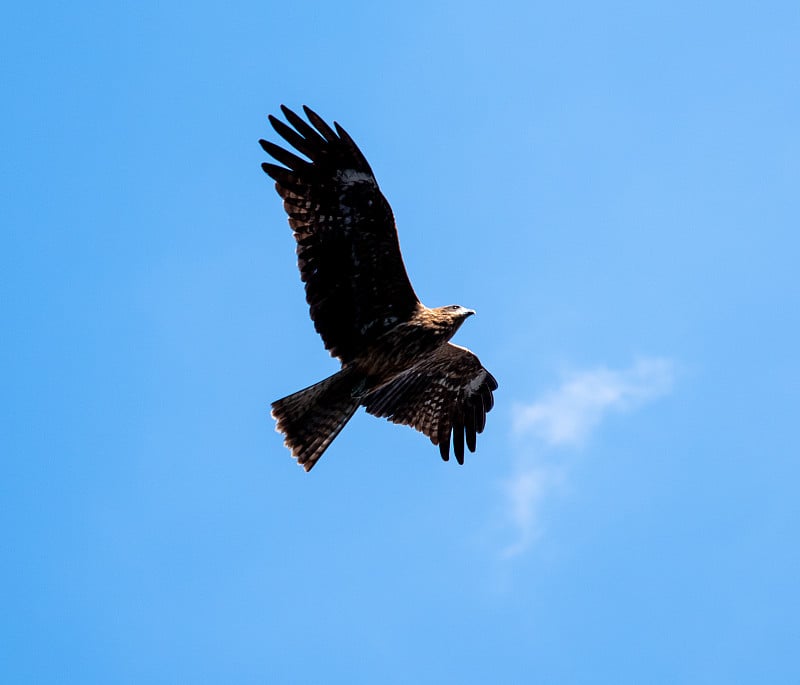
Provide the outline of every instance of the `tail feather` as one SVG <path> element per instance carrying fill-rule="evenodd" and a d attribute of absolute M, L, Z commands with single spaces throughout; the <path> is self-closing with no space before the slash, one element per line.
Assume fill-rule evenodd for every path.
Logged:
<path fill-rule="evenodd" d="M 291 450 L 292 454 L 306 471 L 310 471 L 359 406 L 360 401 L 354 392 L 360 380 L 348 369 L 344 369 L 332 376 L 314 385 L 272 403 L 272 415 L 277 421 L 276 429 L 285 436 L 284 444 Z"/>

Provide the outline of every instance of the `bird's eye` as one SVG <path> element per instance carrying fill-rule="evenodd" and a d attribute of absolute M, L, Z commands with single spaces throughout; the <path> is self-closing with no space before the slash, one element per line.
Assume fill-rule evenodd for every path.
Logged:
<path fill-rule="evenodd" d="M 452 310 L 456 310 L 459 309 L 459 306 L 457 305 L 454 305 L 450 306 L 451 311 Z"/>

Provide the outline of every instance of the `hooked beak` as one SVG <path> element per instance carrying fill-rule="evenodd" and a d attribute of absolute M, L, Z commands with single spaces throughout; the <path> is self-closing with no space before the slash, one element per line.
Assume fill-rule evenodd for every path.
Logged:
<path fill-rule="evenodd" d="M 471 309 L 467 309 L 465 312 L 465 318 L 469 316 L 477 314 L 476 313 L 476 311 Z"/>

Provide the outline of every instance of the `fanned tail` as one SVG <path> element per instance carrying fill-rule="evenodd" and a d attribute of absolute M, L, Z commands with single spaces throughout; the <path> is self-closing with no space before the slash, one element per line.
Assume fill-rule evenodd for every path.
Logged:
<path fill-rule="evenodd" d="M 310 471 L 359 406 L 360 400 L 356 392 L 361 380 L 359 376 L 350 369 L 344 369 L 318 383 L 272 403 L 272 415 L 277 421 L 277 430 L 285 436 L 284 444 L 291 450 L 292 454 L 306 471 Z"/>

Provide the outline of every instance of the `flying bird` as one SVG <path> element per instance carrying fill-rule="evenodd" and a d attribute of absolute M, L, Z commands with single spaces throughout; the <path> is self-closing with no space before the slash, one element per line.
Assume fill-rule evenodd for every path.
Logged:
<path fill-rule="evenodd" d="M 348 133 L 335 121 L 332 128 L 310 108 L 303 106 L 307 121 L 286 106 L 280 106 L 288 124 L 270 115 L 271 126 L 300 156 L 266 140 L 259 140 L 262 149 L 283 166 L 264 162 L 261 168 L 274 180 L 296 240 L 298 264 L 314 326 L 332 356 L 340 360 L 342 369 L 327 379 L 272 403 L 272 414 L 289 450 L 306 471 L 311 470 L 360 405 L 370 414 L 416 428 L 438 446 L 443 460 L 448 461 L 451 445 L 458 464 L 463 464 L 465 446 L 474 453 L 477 434 L 483 431 L 498 383 L 470 350 L 448 342 L 473 311 L 457 304 L 429 309 L 420 302 L 411 285 L 401 255 L 393 214 L 367 161 Z"/>

